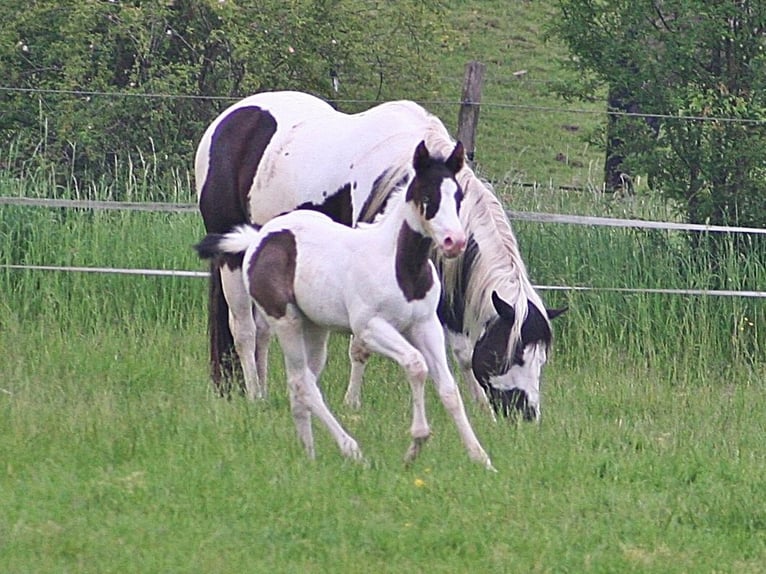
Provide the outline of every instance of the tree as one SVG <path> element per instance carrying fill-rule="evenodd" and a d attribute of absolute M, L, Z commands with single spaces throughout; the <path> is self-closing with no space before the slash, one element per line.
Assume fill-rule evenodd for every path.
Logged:
<path fill-rule="evenodd" d="M 439 18 L 439 0 L 405 0 L 395 3 L 361 0 L 265 0 L 258 2 L 235 2 L 228 0 L 39 0 L 23 4 L 8 2 L 0 4 L 0 75 L 3 89 L 0 94 L 0 145 L 7 146 L 12 142 L 21 150 L 17 156 L 64 166 L 77 177 L 107 172 L 126 157 L 154 157 L 159 169 L 188 167 L 197 140 L 211 119 L 234 98 L 267 89 L 300 89 L 330 98 L 365 99 L 388 97 L 406 86 L 413 98 L 428 88 L 440 35 L 445 28 Z M 339 80 L 339 92 L 333 90 L 331 73 Z M 160 93 L 179 97 L 150 97 Z"/>
<path fill-rule="evenodd" d="M 613 105 L 608 123 L 607 166 L 616 157 L 623 171 L 649 174 L 650 185 L 668 197 L 680 201 L 690 222 L 766 226 L 766 54 L 766 2 L 743 0 L 660 0 L 637 3 L 626 0 L 558 0 L 559 16 L 551 26 L 553 34 L 565 42 L 573 56 L 569 63 L 582 74 L 582 81 L 574 92 L 585 98 L 605 88 Z"/>

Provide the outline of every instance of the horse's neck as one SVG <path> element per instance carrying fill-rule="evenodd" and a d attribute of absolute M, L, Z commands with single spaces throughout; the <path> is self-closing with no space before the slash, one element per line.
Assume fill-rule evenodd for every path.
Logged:
<path fill-rule="evenodd" d="M 424 268 L 428 263 L 432 242 L 431 238 L 416 231 L 404 220 L 401 225 L 397 240 L 395 258 L 395 265 L 396 269 L 412 277 L 421 274 Z"/>
<path fill-rule="evenodd" d="M 414 275 L 419 273 L 427 263 L 429 257 L 432 240 L 425 234 L 421 228 L 418 215 L 415 211 L 415 207 L 404 200 L 404 190 L 392 198 L 393 205 L 379 223 L 379 231 L 381 240 L 395 246 L 395 252 L 396 268 L 409 274 Z"/>

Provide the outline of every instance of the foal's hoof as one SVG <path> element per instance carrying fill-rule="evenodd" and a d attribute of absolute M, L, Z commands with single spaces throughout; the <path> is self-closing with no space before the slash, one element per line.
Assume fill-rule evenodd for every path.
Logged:
<path fill-rule="evenodd" d="M 483 465 L 486 469 L 496 473 L 497 471 L 492 464 L 491 460 L 487 454 L 483 449 L 479 452 L 470 452 L 469 454 L 472 459 L 476 462 Z"/>
<path fill-rule="evenodd" d="M 420 452 L 422 447 L 428 439 L 428 435 L 422 437 L 414 437 L 412 442 L 406 453 L 404 458 L 405 464 L 410 464 L 416 459 Z"/>
<path fill-rule="evenodd" d="M 352 439 L 348 440 L 350 441 L 345 442 L 341 448 L 342 453 L 345 457 L 355 461 L 360 462 L 365 461 L 361 450 L 356 442 Z"/>

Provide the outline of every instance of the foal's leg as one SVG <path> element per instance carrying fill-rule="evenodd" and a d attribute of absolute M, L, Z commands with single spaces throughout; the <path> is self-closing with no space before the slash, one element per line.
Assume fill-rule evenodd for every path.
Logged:
<path fill-rule="evenodd" d="M 253 307 L 253 314 L 256 328 L 255 345 L 255 352 L 256 370 L 257 376 L 263 387 L 265 395 L 267 387 L 268 359 L 269 349 L 271 338 L 271 328 L 264 316 L 254 305 Z"/>
<path fill-rule="evenodd" d="M 365 347 L 358 337 L 352 335 L 349 344 L 349 358 L 351 365 L 351 370 L 350 379 L 344 399 L 344 403 L 351 408 L 358 409 L 361 407 L 361 390 L 366 364 L 371 354 Z"/>
<path fill-rule="evenodd" d="M 229 322 L 236 350 L 242 366 L 246 389 L 248 398 L 252 400 L 264 398 L 266 394 L 265 379 L 261 380 L 258 375 L 255 362 L 256 340 L 256 325 L 253 315 L 253 307 L 251 299 L 245 287 L 241 269 L 232 269 L 225 265 L 221 269 L 221 276 L 223 292 L 229 306 Z"/>
<path fill-rule="evenodd" d="M 357 443 L 343 428 L 329 410 L 318 387 L 317 380 L 325 359 L 328 331 L 312 324 L 305 319 L 297 308 L 289 304 L 285 316 L 274 322 L 274 328 L 283 351 L 290 388 L 293 415 L 298 433 L 310 458 L 314 457 L 313 437 L 311 427 L 311 414 L 317 416 L 325 425 L 335 440 L 344 456 L 358 460 L 363 457 Z"/>
<path fill-rule="evenodd" d="M 427 421 L 425 409 L 425 383 L 428 373 L 428 369 L 422 354 L 414 347 L 391 325 L 383 319 L 371 319 L 365 327 L 356 333 L 368 351 L 377 352 L 394 360 L 404 368 L 411 387 L 412 395 L 413 414 L 411 430 L 412 442 L 405 456 L 405 462 L 411 462 L 416 458 L 422 446 L 430 436 L 430 428 Z"/>
<path fill-rule="evenodd" d="M 327 359 L 327 347 L 330 333 L 328 329 L 316 325 L 308 321 L 304 321 L 304 334 L 307 365 L 318 381 Z"/>
<path fill-rule="evenodd" d="M 309 458 L 315 458 L 315 453 L 310 409 L 305 399 L 304 388 L 305 384 L 304 380 L 308 371 L 302 339 L 302 319 L 292 306 L 288 306 L 285 316 L 273 322 L 273 328 L 277 336 L 284 358 L 292 414 L 299 439 L 303 445 Z"/>
<path fill-rule="evenodd" d="M 435 315 L 432 320 L 415 325 L 411 332 L 411 339 L 417 348 L 422 352 L 425 359 L 441 400 L 453 419 L 463 442 L 466 447 L 471 458 L 483 464 L 486 468 L 494 470 L 489 457 L 480 444 L 468 420 L 460 394 L 448 366 L 443 329 Z"/>

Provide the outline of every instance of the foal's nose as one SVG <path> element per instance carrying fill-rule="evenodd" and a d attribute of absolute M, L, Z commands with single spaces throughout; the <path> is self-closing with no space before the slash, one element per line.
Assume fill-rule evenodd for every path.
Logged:
<path fill-rule="evenodd" d="M 442 249 L 446 257 L 455 257 L 459 255 L 464 251 L 466 244 L 466 238 L 464 234 L 457 234 L 453 235 L 447 235 L 443 241 L 442 245 Z"/>

